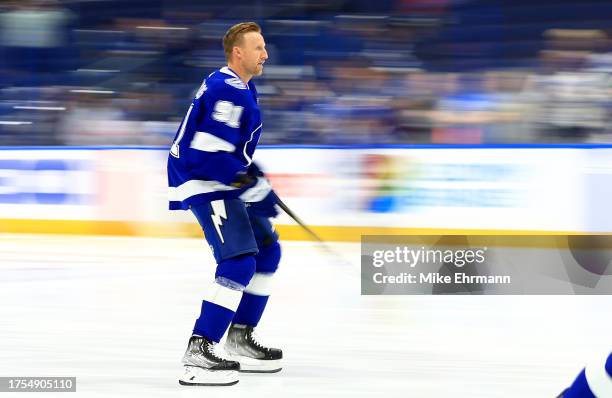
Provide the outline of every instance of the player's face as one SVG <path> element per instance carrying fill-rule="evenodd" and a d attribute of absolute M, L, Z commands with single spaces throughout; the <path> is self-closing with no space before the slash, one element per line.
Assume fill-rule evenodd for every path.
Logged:
<path fill-rule="evenodd" d="M 263 63 L 267 60 L 268 56 L 265 46 L 265 42 L 263 36 L 257 32 L 248 32 L 243 36 L 242 45 L 240 46 L 241 52 L 241 65 L 244 71 L 253 76 L 258 76 L 262 74 L 263 70 Z"/>

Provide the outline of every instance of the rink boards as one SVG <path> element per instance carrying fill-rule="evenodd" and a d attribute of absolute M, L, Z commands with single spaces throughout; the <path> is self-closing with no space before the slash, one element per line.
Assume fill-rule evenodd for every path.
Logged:
<path fill-rule="evenodd" d="M 608 209 L 612 193 L 612 146 L 580 146 L 406 147 L 272 147 L 259 149 L 255 159 L 266 171 L 277 192 L 296 213 L 326 239 L 341 241 L 358 241 L 362 235 L 391 234 L 505 234 L 535 234 L 612 233 L 612 214 Z M 0 153 L 0 232 L 57 233 L 149 236 L 200 236 L 201 232 L 188 212 L 167 211 L 166 149 L 156 148 L 1 148 Z M 300 240 L 308 238 L 285 214 L 275 221 L 283 240 Z"/>

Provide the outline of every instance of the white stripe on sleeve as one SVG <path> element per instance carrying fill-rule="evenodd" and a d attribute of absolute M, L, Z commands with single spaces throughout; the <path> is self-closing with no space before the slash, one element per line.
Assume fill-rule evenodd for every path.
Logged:
<path fill-rule="evenodd" d="M 225 140 L 210 133 L 197 131 L 194 136 L 190 144 L 190 148 L 206 152 L 234 152 L 236 148 L 233 144 Z"/>
<path fill-rule="evenodd" d="M 258 177 L 256 185 L 248 189 L 240 195 L 240 199 L 247 203 L 251 203 L 258 202 L 264 199 L 272 189 L 271 185 L 266 178 L 262 177 Z"/>

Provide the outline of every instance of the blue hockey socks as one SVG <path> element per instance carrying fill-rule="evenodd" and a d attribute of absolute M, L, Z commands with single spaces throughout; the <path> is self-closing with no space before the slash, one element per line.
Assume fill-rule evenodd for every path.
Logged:
<path fill-rule="evenodd" d="M 281 250 L 278 242 L 274 242 L 273 244 L 263 247 L 255 257 L 256 265 L 256 271 L 250 282 L 245 289 L 238 308 L 233 319 L 233 323 L 251 326 L 257 326 L 264 311 L 271 292 L 272 283 L 275 271 L 277 270 L 281 255 Z"/>
<path fill-rule="evenodd" d="M 242 298 L 244 286 L 249 284 L 255 270 L 255 257 L 251 255 L 245 255 L 224 260 L 220 262 L 217 268 L 215 283 L 207 290 L 202 304 L 200 317 L 196 321 L 192 334 L 203 336 L 215 342 L 219 342 L 232 320 Z"/>

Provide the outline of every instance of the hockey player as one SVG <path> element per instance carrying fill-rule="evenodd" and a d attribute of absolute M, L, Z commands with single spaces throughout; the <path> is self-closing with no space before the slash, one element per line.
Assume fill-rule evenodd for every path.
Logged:
<path fill-rule="evenodd" d="M 270 283 L 279 264 L 281 252 L 277 236 L 269 219 L 277 215 L 275 196 L 268 181 L 252 160 L 262 129 L 262 124 L 255 86 L 251 79 L 262 74 L 267 55 L 261 29 L 256 23 L 248 22 L 231 26 L 222 40 L 228 65 L 212 73 L 205 79 L 192 102 L 177 132 L 168 157 L 168 173 L 171 210 L 191 210 L 200 224 L 217 263 L 214 284 L 204 292 L 204 299 L 183 359 L 185 371 L 179 382 L 184 385 L 230 385 L 238 382 L 238 371 L 251 372 L 275 372 L 281 369 L 282 350 L 265 347 L 256 340 L 253 333 L 265 308 L 270 292 Z M 229 328 L 225 349 L 230 359 L 220 357 L 214 348 Z"/>
<path fill-rule="evenodd" d="M 612 352 L 610 352 L 607 357 L 595 363 L 589 365 L 580 373 L 571 386 L 557 398 L 607 398 L 612 397 Z"/>

